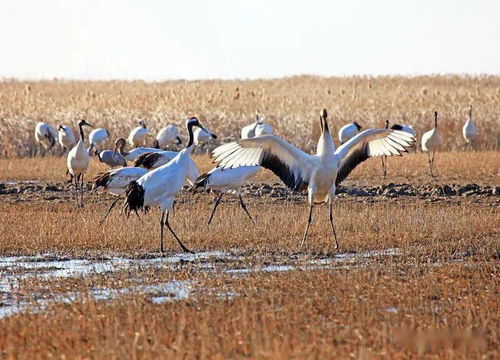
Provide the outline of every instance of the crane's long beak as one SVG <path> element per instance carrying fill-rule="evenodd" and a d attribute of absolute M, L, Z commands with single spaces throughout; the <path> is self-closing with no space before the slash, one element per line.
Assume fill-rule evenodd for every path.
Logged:
<path fill-rule="evenodd" d="M 90 127 L 95 128 L 94 126 L 88 123 L 86 123 L 84 124 Z"/>

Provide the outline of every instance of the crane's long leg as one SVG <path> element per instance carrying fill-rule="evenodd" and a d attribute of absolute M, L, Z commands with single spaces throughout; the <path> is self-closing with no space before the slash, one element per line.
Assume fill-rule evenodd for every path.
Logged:
<path fill-rule="evenodd" d="M 304 234 L 300 247 L 303 247 L 304 243 L 305 245 L 305 240 L 306 240 L 310 224 L 311 224 L 312 220 L 313 203 L 311 202 L 309 210 L 309 213 L 308 220 Z"/>
<path fill-rule="evenodd" d="M 164 227 L 164 223 L 165 211 L 162 211 L 162 213 L 160 223 L 160 252 L 163 253 L 164 251 L 163 242 L 164 244 L 163 238 L 164 240 L 164 233 L 163 229 Z"/>
<path fill-rule="evenodd" d="M 242 207 L 244 211 L 245 211 L 249 218 L 255 226 L 255 222 L 248 211 L 242 197 L 240 193 L 238 193 L 239 198 L 241 207 Z"/>
<path fill-rule="evenodd" d="M 84 173 L 80 174 L 80 182 L 81 180 L 80 187 L 80 195 L 81 199 L 80 201 L 80 205 L 83 209 L 84 206 L 83 201 L 84 183 Z"/>
<path fill-rule="evenodd" d="M 78 192 L 79 194 L 78 183 L 78 176 L 75 176 L 73 177 L 74 181 L 74 186 L 76 198 L 76 204 L 78 208 L 79 206 L 79 199 Z"/>
<path fill-rule="evenodd" d="M 211 213 L 208 223 L 209 226 L 211 222 L 215 213 L 216 209 L 218 206 L 224 194 L 222 191 L 221 193 L 217 199 Z"/>
<path fill-rule="evenodd" d="M 385 158 L 387 158 L 385 155 L 381 157 L 382 162 L 383 174 L 384 179 L 386 176 L 386 163 L 387 159 Z"/>
<path fill-rule="evenodd" d="M 102 225 L 103 223 L 106 219 L 109 214 L 116 204 L 120 199 L 120 197 L 117 197 L 111 204 L 107 212 L 103 218 L 100 222 L 99 225 Z"/>
<path fill-rule="evenodd" d="M 432 177 L 433 176 L 432 171 L 432 162 L 431 158 L 430 151 L 427 152 L 428 157 L 429 169 L 429 175 Z"/>
<path fill-rule="evenodd" d="M 173 235 L 181 247 L 184 252 L 192 253 L 194 252 L 185 247 L 181 241 L 175 233 L 171 227 L 169 223 L 169 212 L 167 211 L 166 219 L 165 220 L 165 224 L 169 230 Z M 162 251 L 163 253 L 163 250 Z"/>
<path fill-rule="evenodd" d="M 435 151 L 433 151 L 431 163 L 431 172 L 430 170 L 432 178 L 434 176 L 433 173 L 432 169 L 433 171 L 433 167 L 435 156 Z"/>
<path fill-rule="evenodd" d="M 329 200 L 329 219 L 332 229 L 333 236 L 336 244 L 335 249 L 337 249 L 339 248 L 339 244 L 338 242 L 334 224 L 333 221 L 333 201 Z"/>

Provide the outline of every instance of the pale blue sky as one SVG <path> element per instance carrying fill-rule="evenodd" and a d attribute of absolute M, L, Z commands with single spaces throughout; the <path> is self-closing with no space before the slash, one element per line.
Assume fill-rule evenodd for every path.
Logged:
<path fill-rule="evenodd" d="M 500 74 L 500 1 L 486 0 L 384 0 L 304 1 L 258 0 L 242 1 L 162 0 L 0 0 L 0 78 L 50 78 L 107 79 L 111 78 L 157 80 L 174 79 L 279 77 L 301 74 L 336 75 L 369 74 L 373 75 L 396 74 L 412 75 L 438 73 Z"/>

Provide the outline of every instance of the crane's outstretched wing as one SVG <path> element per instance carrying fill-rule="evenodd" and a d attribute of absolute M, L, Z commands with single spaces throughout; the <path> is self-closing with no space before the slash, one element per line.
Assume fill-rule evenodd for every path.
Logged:
<path fill-rule="evenodd" d="M 339 147 L 335 153 L 340 159 L 339 164 L 339 169 L 337 174 L 336 185 L 340 184 L 350 173 L 357 165 L 371 157 L 378 156 L 390 156 L 395 155 L 400 156 L 410 148 L 415 141 L 415 137 L 408 132 L 389 129 L 368 129 L 357 135 Z"/>
<path fill-rule="evenodd" d="M 124 167 L 119 169 L 113 169 L 102 172 L 97 175 L 93 180 L 93 190 L 101 187 L 106 190 L 113 181 L 112 187 L 117 188 L 125 188 L 129 182 L 136 180 L 145 174 L 147 170 L 143 168 L 131 167 Z"/>
<path fill-rule="evenodd" d="M 312 169 L 312 164 L 316 161 L 316 157 L 306 153 L 282 139 L 274 135 L 263 135 L 263 136 L 241 140 L 223 145 L 217 148 L 212 152 L 212 156 L 217 164 L 224 169 L 242 166 L 254 166 L 259 165 L 270 170 L 276 175 L 291 189 L 295 191 L 302 191 L 306 189 L 310 180 Z"/>
<path fill-rule="evenodd" d="M 159 167 L 167 163 L 175 157 L 179 153 L 172 151 L 159 151 L 157 152 L 147 152 L 140 155 L 134 160 L 134 167 L 142 167 L 146 169 L 154 169 Z"/>

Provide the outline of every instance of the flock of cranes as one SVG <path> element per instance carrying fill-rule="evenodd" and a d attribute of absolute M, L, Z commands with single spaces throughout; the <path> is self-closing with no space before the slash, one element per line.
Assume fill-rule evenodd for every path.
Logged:
<path fill-rule="evenodd" d="M 242 128 L 240 140 L 224 144 L 213 150 L 212 157 L 217 166 L 201 176 L 191 156 L 194 146 L 201 146 L 217 136 L 202 125 L 196 117 L 192 117 L 185 122 L 189 140 L 185 147 L 179 151 L 162 150 L 170 145 L 182 145 L 177 127 L 170 125 L 160 130 L 155 140 L 155 148 L 143 147 L 149 131 L 144 120 L 139 120 L 139 126 L 133 129 L 127 138 L 117 138 L 113 150 L 102 150 L 103 145 L 111 134 L 104 128 L 93 129 L 89 135 L 89 147 L 85 148 L 85 136 L 84 127 L 94 127 L 83 119 L 78 122 L 79 138 L 78 143 L 71 128 L 60 124 L 57 131 L 46 123 L 38 123 L 35 131 L 36 139 L 51 149 L 57 141 L 63 149 L 70 149 L 67 156 L 67 169 L 74 184 L 77 207 L 83 207 L 84 175 L 93 154 L 112 168 L 93 178 L 93 188 L 116 196 L 102 220 L 103 222 L 120 199 L 125 196 L 123 210 L 129 217 L 130 213 L 148 212 L 151 207 L 159 207 L 161 211 L 160 230 L 160 251 L 164 251 L 164 226 L 169 230 L 183 251 L 190 251 L 182 242 L 169 224 L 169 216 L 176 198 L 186 181 L 191 184 L 193 192 L 201 188 L 219 193 L 208 220 L 209 225 L 224 194 L 233 193 L 238 196 L 240 205 L 250 220 L 255 223 L 246 206 L 241 195 L 241 187 L 258 173 L 261 167 L 271 170 L 278 177 L 293 191 L 307 191 L 309 207 L 301 245 L 306 242 L 315 204 L 327 203 L 333 241 L 337 249 L 339 245 L 334 223 L 333 204 L 336 188 L 357 165 L 371 157 L 381 156 L 384 176 L 386 175 L 386 156 L 400 156 L 411 148 L 416 140 L 415 133 L 411 126 L 386 122 L 384 128 L 362 130 L 361 126 L 355 122 L 342 127 L 338 134 L 341 145 L 336 149 L 329 127 L 327 110 L 323 109 L 319 117 L 321 132 L 315 154 L 309 154 L 273 134 L 273 127 L 264 122 L 258 112 L 254 123 Z M 421 143 L 422 150 L 428 153 L 429 169 L 431 177 L 436 149 L 439 145 L 438 113 L 434 112 L 434 128 L 422 134 Z M 463 128 L 463 135 L 469 147 L 474 141 L 477 134 L 472 118 L 472 106 L 467 121 Z M 135 147 L 128 151 L 124 150 L 127 143 Z M 127 166 L 127 162 L 134 162 L 134 166 Z"/>

